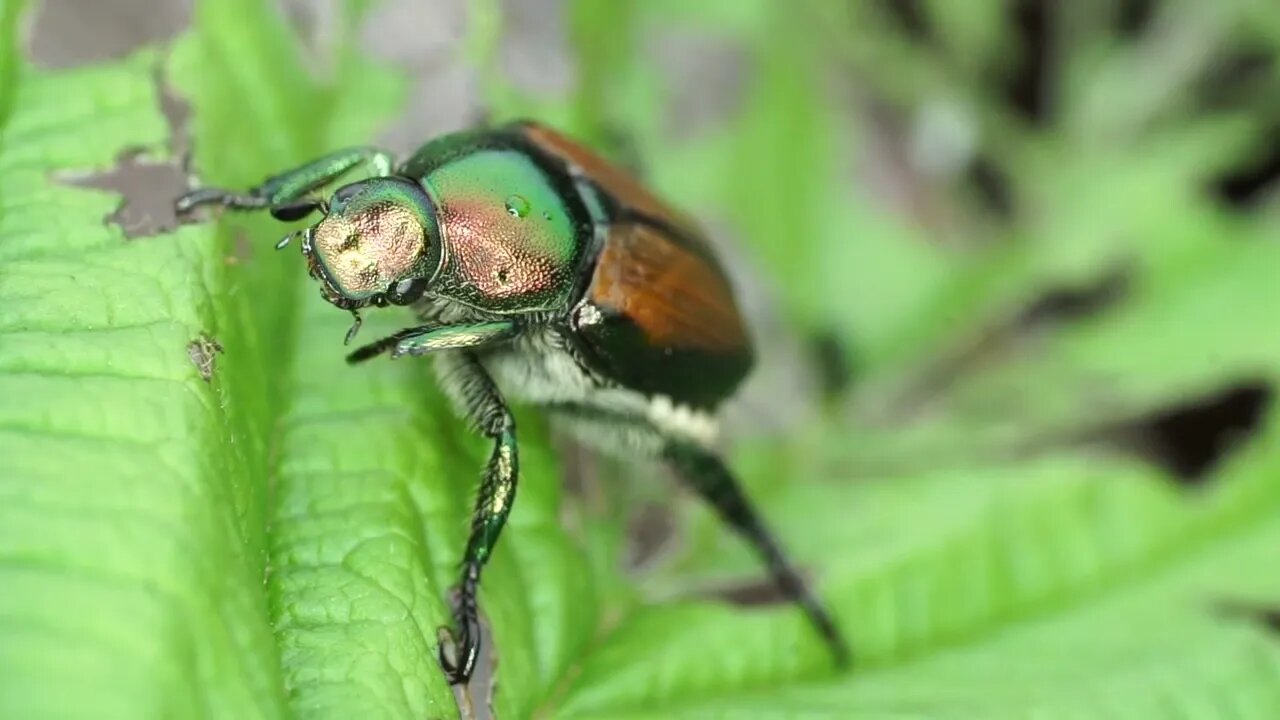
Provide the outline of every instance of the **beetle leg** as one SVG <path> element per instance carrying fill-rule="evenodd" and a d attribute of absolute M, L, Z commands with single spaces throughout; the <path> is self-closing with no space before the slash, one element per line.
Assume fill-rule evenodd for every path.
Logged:
<path fill-rule="evenodd" d="M 475 507 L 453 610 L 455 626 L 451 635 L 452 647 L 442 642 L 439 651 L 440 662 L 453 684 L 467 683 L 474 669 L 481 642 L 477 599 L 481 572 L 492 551 L 505 524 L 515 497 L 518 474 L 518 453 L 514 420 L 499 390 L 475 356 L 466 352 L 441 354 L 438 367 L 444 387 L 460 412 L 480 434 L 493 440 L 493 451 L 485 468 Z"/>
<path fill-rule="evenodd" d="M 393 158 L 388 152 L 368 147 L 355 147 L 334 152 L 292 169 L 270 177 L 257 186 L 244 193 L 216 188 L 200 188 L 180 197 L 174 205 L 179 213 L 187 213 L 200 205 L 216 205 L 239 210 L 271 209 L 276 218 L 287 221 L 299 219 L 323 204 L 320 200 L 308 201 L 303 199 L 309 194 L 331 183 L 360 164 L 367 163 L 373 177 L 385 177 L 392 173 Z"/>
<path fill-rule="evenodd" d="M 353 364 L 367 360 L 389 351 L 394 359 L 403 355 L 421 355 L 441 350 L 473 348 L 508 339 L 517 332 L 517 324 L 511 320 L 452 325 L 426 325 L 407 328 L 355 350 L 347 356 L 347 362 Z"/>
<path fill-rule="evenodd" d="M 686 484 L 714 507 L 723 520 L 742 536 L 763 559 L 773 580 L 788 598 L 799 605 L 826 642 L 837 662 L 842 667 L 849 663 L 850 651 L 821 600 L 812 592 L 786 557 L 746 496 L 734 476 L 720 458 L 710 451 L 689 443 L 670 441 L 663 450 L 663 457 L 677 472 Z"/>
<path fill-rule="evenodd" d="M 763 559 L 774 582 L 791 601 L 799 605 L 825 641 L 838 664 L 844 666 L 849 662 L 850 652 L 824 604 L 807 586 L 797 570 L 787 558 L 727 466 L 716 454 L 685 435 L 657 425 L 651 420 L 632 414 L 571 403 L 545 405 L 578 437 L 607 453 L 622 458 L 644 458 L 659 459 L 667 463 L 686 485 L 712 506 L 724 521 L 747 541 Z"/>

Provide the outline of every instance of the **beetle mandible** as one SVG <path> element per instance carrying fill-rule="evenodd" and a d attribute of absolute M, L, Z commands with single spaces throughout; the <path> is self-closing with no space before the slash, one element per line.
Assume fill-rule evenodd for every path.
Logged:
<path fill-rule="evenodd" d="M 284 222 L 321 212 L 320 222 L 279 242 L 300 236 L 302 252 L 324 298 L 356 318 L 345 340 L 355 337 L 362 307 L 410 306 L 420 323 L 353 351 L 346 360 L 354 364 L 382 355 L 433 355 L 441 384 L 461 416 L 494 444 L 481 483 L 453 603 L 454 627 L 439 648 L 439 660 L 452 683 L 466 683 L 474 669 L 480 645 L 477 595 L 481 574 L 513 506 L 518 476 L 516 429 L 506 397 L 541 407 L 585 441 L 610 453 L 664 462 L 759 553 L 778 587 L 801 607 L 841 664 L 849 653 L 829 613 L 802 580 L 714 448 L 716 408 L 734 392 L 752 367 L 753 348 L 726 274 L 693 220 L 668 206 L 627 173 L 562 134 L 530 121 L 460 132 L 432 140 L 399 165 L 388 152 L 372 148 L 343 149 L 273 177 L 245 193 L 209 188 L 193 190 L 176 201 L 179 213 L 207 204 L 239 210 L 266 210 Z M 340 187 L 326 200 L 319 193 L 362 165 L 370 177 Z"/>

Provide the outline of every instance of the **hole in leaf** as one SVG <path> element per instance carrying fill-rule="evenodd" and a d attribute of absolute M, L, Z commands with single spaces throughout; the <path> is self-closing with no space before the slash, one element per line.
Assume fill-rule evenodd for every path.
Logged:
<path fill-rule="evenodd" d="M 1105 435 L 1167 469 L 1186 485 L 1198 485 L 1258 428 L 1272 400 L 1273 390 L 1260 380 L 1241 383 L 1218 392 L 1157 411 L 1125 426 L 1107 431 Z"/>
<path fill-rule="evenodd" d="M 119 207 L 104 218 L 104 222 L 119 226 L 127 239 L 152 236 L 175 230 L 181 222 L 174 209 L 174 199 L 188 187 L 187 172 L 177 160 L 157 162 L 148 159 L 148 148 L 129 148 L 120 154 L 114 167 L 102 172 L 83 175 L 60 174 L 59 179 L 73 186 L 109 191 L 121 195 Z M 169 126 L 168 149 L 173 158 L 185 158 L 189 145 L 186 127 L 190 113 L 188 105 L 171 92 L 158 67 L 155 76 L 159 107 Z"/>
<path fill-rule="evenodd" d="M 145 149 L 134 148 L 121 152 L 114 167 L 100 173 L 77 177 L 63 175 L 59 178 L 74 186 L 109 191 L 123 196 L 120 205 L 104 218 L 104 222 L 118 225 L 128 239 L 152 236 L 170 231 L 179 226 L 179 220 L 174 210 L 175 190 L 180 191 L 186 187 L 186 174 L 176 164 L 167 162 L 159 163 L 148 162 Z"/>

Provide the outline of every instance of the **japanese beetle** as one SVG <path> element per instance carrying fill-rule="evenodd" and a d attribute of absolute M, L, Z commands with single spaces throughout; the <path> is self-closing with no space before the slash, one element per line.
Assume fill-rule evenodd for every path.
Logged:
<path fill-rule="evenodd" d="M 576 142 L 544 126 L 525 121 L 496 128 L 461 132 L 434 139 L 397 166 L 390 154 L 370 147 L 339 151 L 273 177 L 245 193 L 208 188 L 191 191 L 176 202 L 180 213 L 208 203 L 241 210 L 263 209 L 288 222 L 320 211 L 321 221 L 300 233 L 302 253 L 326 300 L 356 316 L 346 341 L 359 329 L 359 308 L 398 305 L 411 306 L 421 323 L 353 351 L 346 359 L 355 364 L 388 352 L 393 356 L 433 354 L 441 382 L 461 415 L 495 444 L 482 480 L 456 595 L 451 647 L 440 646 L 440 660 L 452 683 L 466 683 L 474 669 L 480 641 L 476 599 L 481 573 L 512 507 L 518 475 L 517 431 L 505 397 L 541 406 L 585 440 L 609 452 L 665 462 L 760 553 L 778 587 L 800 605 L 841 663 L 849 654 L 827 610 L 802 581 L 713 447 L 716 431 L 714 411 L 743 381 L 753 362 L 753 349 L 725 272 L 693 221 L 666 205 L 629 175 Z M 340 187 L 327 200 L 316 194 L 363 164 L 372 176 Z"/>

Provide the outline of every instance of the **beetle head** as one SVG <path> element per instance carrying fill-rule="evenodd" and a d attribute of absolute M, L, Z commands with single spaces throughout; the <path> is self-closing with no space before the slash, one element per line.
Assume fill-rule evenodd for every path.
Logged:
<path fill-rule="evenodd" d="M 438 266 L 441 254 L 439 232 L 432 203 L 420 186 L 409 180 L 396 177 L 382 177 L 359 181 L 338 189 L 323 210 L 326 217 L 305 232 L 302 250 L 308 262 L 310 274 L 321 282 L 321 295 L 335 306 L 353 311 L 366 306 L 408 305 L 422 296 Z"/>

